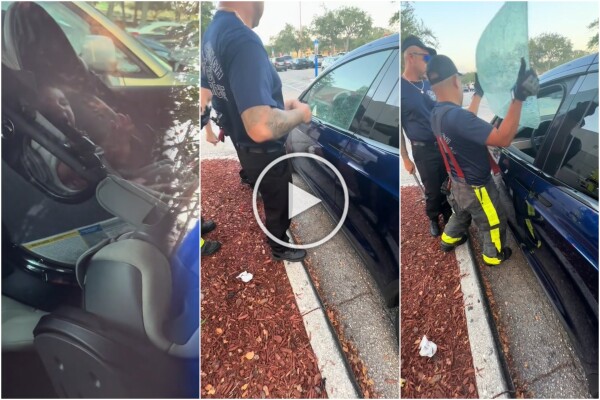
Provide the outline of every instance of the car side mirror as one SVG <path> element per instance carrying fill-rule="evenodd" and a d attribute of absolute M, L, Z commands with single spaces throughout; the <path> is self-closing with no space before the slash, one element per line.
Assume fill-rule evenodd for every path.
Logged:
<path fill-rule="evenodd" d="M 116 49 L 113 42 L 109 37 L 98 35 L 87 35 L 82 48 L 82 57 L 91 70 L 101 73 L 114 73 L 117 69 Z"/>

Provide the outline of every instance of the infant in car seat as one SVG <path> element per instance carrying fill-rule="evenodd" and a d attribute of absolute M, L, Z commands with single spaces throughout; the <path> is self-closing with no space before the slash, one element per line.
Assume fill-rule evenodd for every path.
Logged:
<path fill-rule="evenodd" d="M 62 89 L 52 85 L 44 85 L 39 92 L 39 110 L 54 126 L 60 130 L 65 127 L 73 128 L 85 135 L 104 150 L 104 157 L 112 167 L 118 170 L 139 167 L 132 152 L 132 141 L 137 140 L 136 129 L 130 117 L 116 112 L 100 99 L 92 95 L 81 95 L 66 88 Z M 55 185 L 69 193 L 87 188 L 87 182 L 70 168 L 38 144 L 34 142 L 32 146 L 42 157 L 49 167 Z M 78 117 L 76 121 L 74 107 L 78 112 Z M 70 102 L 65 92 L 74 100 Z"/>

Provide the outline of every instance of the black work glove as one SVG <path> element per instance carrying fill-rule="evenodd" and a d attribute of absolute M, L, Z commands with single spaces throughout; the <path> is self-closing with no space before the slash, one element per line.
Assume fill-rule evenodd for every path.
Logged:
<path fill-rule="evenodd" d="M 532 96 L 536 96 L 539 90 L 539 80 L 534 70 L 530 69 L 526 70 L 526 64 L 524 59 L 522 56 L 521 60 L 521 64 L 516 83 L 515 84 L 512 89 L 514 99 L 525 101 L 527 97 Z"/>
<path fill-rule="evenodd" d="M 479 97 L 483 97 L 484 93 L 483 89 L 482 88 L 478 79 L 478 75 L 479 74 L 475 73 L 475 79 L 474 88 L 475 94 L 479 96 Z"/>

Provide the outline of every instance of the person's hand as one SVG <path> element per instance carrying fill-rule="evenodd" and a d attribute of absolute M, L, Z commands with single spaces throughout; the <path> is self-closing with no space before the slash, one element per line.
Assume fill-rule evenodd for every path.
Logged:
<path fill-rule="evenodd" d="M 532 96 L 536 96 L 539 90 L 539 80 L 534 70 L 530 69 L 526 70 L 526 64 L 524 59 L 522 56 L 521 60 L 521 64 L 516 82 L 512 89 L 513 93 L 513 96 L 516 100 L 525 101 L 527 97 Z"/>
<path fill-rule="evenodd" d="M 403 158 L 404 167 L 408 173 L 413 174 L 415 173 L 415 164 L 408 158 L 404 159 Z"/>
<path fill-rule="evenodd" d="M 484 93 L 484 92 L 479 81 L 477 72 L 476 74 L 475 72 L 475 78 L 474 89 L 475 93 L 473 94 L 480 96 L 478 97 L 483 97 Z"/>
<path fill-rule="evenodd" d="M 218 137 L 215 135 L 209 122 L 205 127 L 205 129 L 206 141 L 216 146 L 216 145 L 219 141 Z"/>
<path fill-rule="evenodd" d="M 291 110 L 300 110 L 302 113 L 302 119 L 304 123 L 310 123 L 311 121 L 312 114 L 309 106 L 305 103 L 300 102 L 300 101 L 296 99 L 290 103 Z"/>

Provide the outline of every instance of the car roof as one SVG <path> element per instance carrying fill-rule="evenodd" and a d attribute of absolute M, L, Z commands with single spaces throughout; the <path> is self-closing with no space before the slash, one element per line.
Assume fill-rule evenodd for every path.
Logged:
<path fill-rule="evenodd" d="M 333 65 L 337 65 L 340 63 L 344 63 L 356 58 L 360 57 L 366 54 L 386 49 L 398 49 L 400 44 L 399 39 L 399 35 L 400 34 L 396 33 L 391 35 L 380 38 L 364 45 L 336 59 Z"/>
<path fill-rule="evenodd" d="M 595 64 L 598 64 L 598 53 L 594 53 L 568 62 L 546 72 L 540 76 L 540 83 L 545 83 L 556 79 L 563 78 L 568 76 L 582 73 L 587 71 L 589 67 Z"/>

